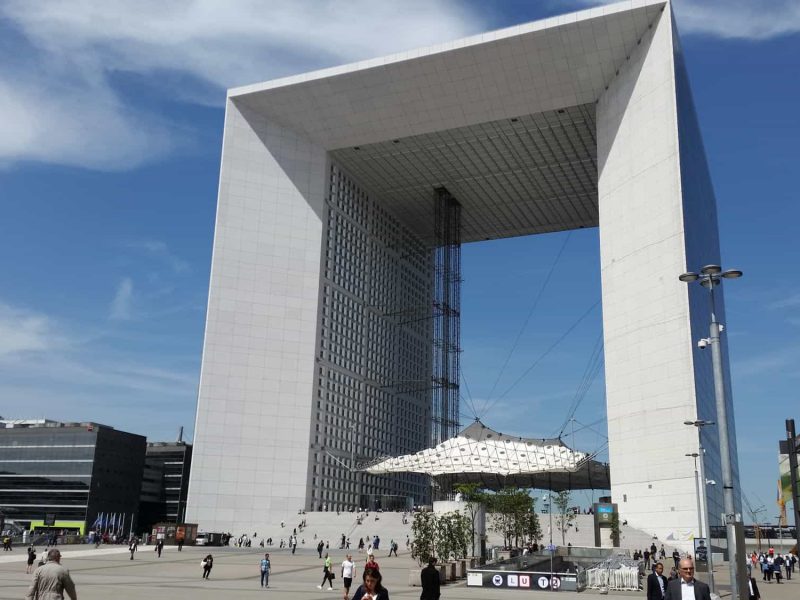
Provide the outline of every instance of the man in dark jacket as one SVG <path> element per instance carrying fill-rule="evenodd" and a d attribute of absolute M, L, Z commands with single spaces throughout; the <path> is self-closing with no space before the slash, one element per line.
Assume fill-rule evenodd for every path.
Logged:
<path fill-rule="evenodd" d="M 758 587 L 755 579 L 750 576 L 748 587 L 749 600 L 760 600 L 760 595 Z"/>
<path fill-rule="evenodd" d="M 665 595 L 668 583 L 666 577 L 663 576 L 664 566 L 660 561 L 655 564 L 655 571 L 648 576 L 647 581 L 647 600 L 664 600 Z"/>
<path fill-rule="evenodd" d="M 435 567 L 436 559 L 431 557 L 428 562 L 428 566 L 421 571 L 421 578 L 422 592 L 419 600 L 440 600 L 440 575 L 439 570 Z"/>
<path fill-rule="evenodd" d="M 706 583 L 699 581 L 694 578 L 694 564 L 691 558 L 682 558 L 679 563 L 679 578 L 669 581 L 666 589 L 665 600 L 683 600 L 683 590 L 691 591 L 695 600 L 711 600 L 709 587 Z"/>

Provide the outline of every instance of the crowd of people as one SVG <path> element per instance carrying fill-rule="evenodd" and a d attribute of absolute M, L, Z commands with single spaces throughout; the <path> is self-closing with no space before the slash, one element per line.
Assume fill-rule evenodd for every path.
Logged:
<path fill-rule="evenodd" d="M 374 560 L 374 554 L 367 554 L 367 559 L 362 570 L 362 582 L 354 592 L 352 600 L 389 600 L 389 592 L 382 584 L 382 577 L 378 563 Z M 343 595 L 344 600 L 351 600 L 350 593 L 353 580 L 356 576 L 357 568 L 352 556 L 348 553 L 340 567 Z M 334 590 L 334 581 L 336 577 L 331 558 L 328 553 L 325 553 L 323 565 L 323 579 L 316 589 L 326 589 L 330 591 Z"/>
<path fill-rule="evenodd" d="M 752 577 L 755 572 L 761 571 L 762 575 L 762 580 L 770 584 L 774 580 L 779 585 L 784 576 L 784 570 L 787 581 L 791 579 L 798 562 L 798 557 L 791 553 L 780 554 L 780 552 L 776 553 L 774 548 L 769 548 L 767 552 L 752 552 L 751 556 L 750 554 L 748 568 Z"/>

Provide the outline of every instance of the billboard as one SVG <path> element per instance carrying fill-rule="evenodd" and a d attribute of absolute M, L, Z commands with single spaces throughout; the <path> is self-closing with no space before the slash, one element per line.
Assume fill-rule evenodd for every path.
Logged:
<path fill-rule="evenodd" d="M 787 525 L 786 514 L 786 506 L 792 504 L 792 495 L 790 471 L 790 463 L 788 454 L 779 454 L 779 474 L 777 500 L 776 501 L 780 510 L 781 518 L 781 525 Z M 798 477 L 800 477 L 800 465 L 798 468 Z"/>

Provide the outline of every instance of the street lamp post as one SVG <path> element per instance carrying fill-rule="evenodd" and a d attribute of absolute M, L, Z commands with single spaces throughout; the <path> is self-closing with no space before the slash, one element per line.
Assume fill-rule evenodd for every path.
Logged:
<path fill-rule="evenodd" d="M 686 453 L 685 457 L 692 457 L 694 460 L 694 472 L 696 488 L 697 500 L 698 522 L 698 536 L 702 538 L 704 537 L 703 533 L 704 529 L 703 525 L 704 517 L 702 507 L 701 495 L 702 495 L 699 476 L 697 459 L 701 455 L 698 453 Z"/>
<path fill-rule="evenodd" d="M 549 589 L 553 592 L 553 558 L 554 554 L 553 535 L 552 506 L 552 501 L 551 494 L 543 495 L 543 501 L 547 504 L 549 517 L 549 543 L 548 548 L 550 555 L 550 574 Z"/>
<path fill-rule="evenodd" d="M 713 550 L 711 540 L 710 523 L 708 518 L 707 499 L 707 486 L 709 482 L 705 479 L 704 460 L 704 450 L 701 443 L 698 453 L 685 454 L 695 459 L 695 476 L 698 499 L 698 511 L 699 533 L 700 537 L 707 539 L 708 545 L 708 554 L 707 558 L 709 579 L 709 588 L 712 593 L 716 593 L 713 563 Z M 702 422 L 705 424 L 713 424 L 710 422 Z M 699 459 L 699 473 L 698 470 L 698 457 Z M 703 425 L 696 425 L 699 427 Z"/>
<path fill-rule="evenodd" d="M 731 597 L 735 600 L 742 599 L 739 582 L 739 559 L 736 546 L 734 489 L 730 448 L 725 390 L 720 343 L 720 325 L 717 319 L 714 298 L 714 288 L 721 284 L 722 279 L 740 278 L 743 272 L 736 270 L 723 271 L 719 265 L 707 265 L 702 268 L 700 273 L 688 272 L 679 276 L 680 281 L 687 283 L 698 281 L 709 290 L 711 316 L 708 343 L 711 347 L 716 409 L 719 435 L 725 519 L 729 557 L 731 588 Z"/>

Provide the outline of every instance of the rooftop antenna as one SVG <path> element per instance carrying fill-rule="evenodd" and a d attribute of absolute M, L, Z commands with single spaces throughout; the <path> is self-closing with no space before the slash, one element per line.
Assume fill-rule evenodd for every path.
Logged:
<path fill-rule="evenodd" d="M 179 443 L 183 441 L 183 435 L 184 427 L 182 426 L 180 426 L 178 434 L 178 437 L 177 442 L 179 442 Z"/>

